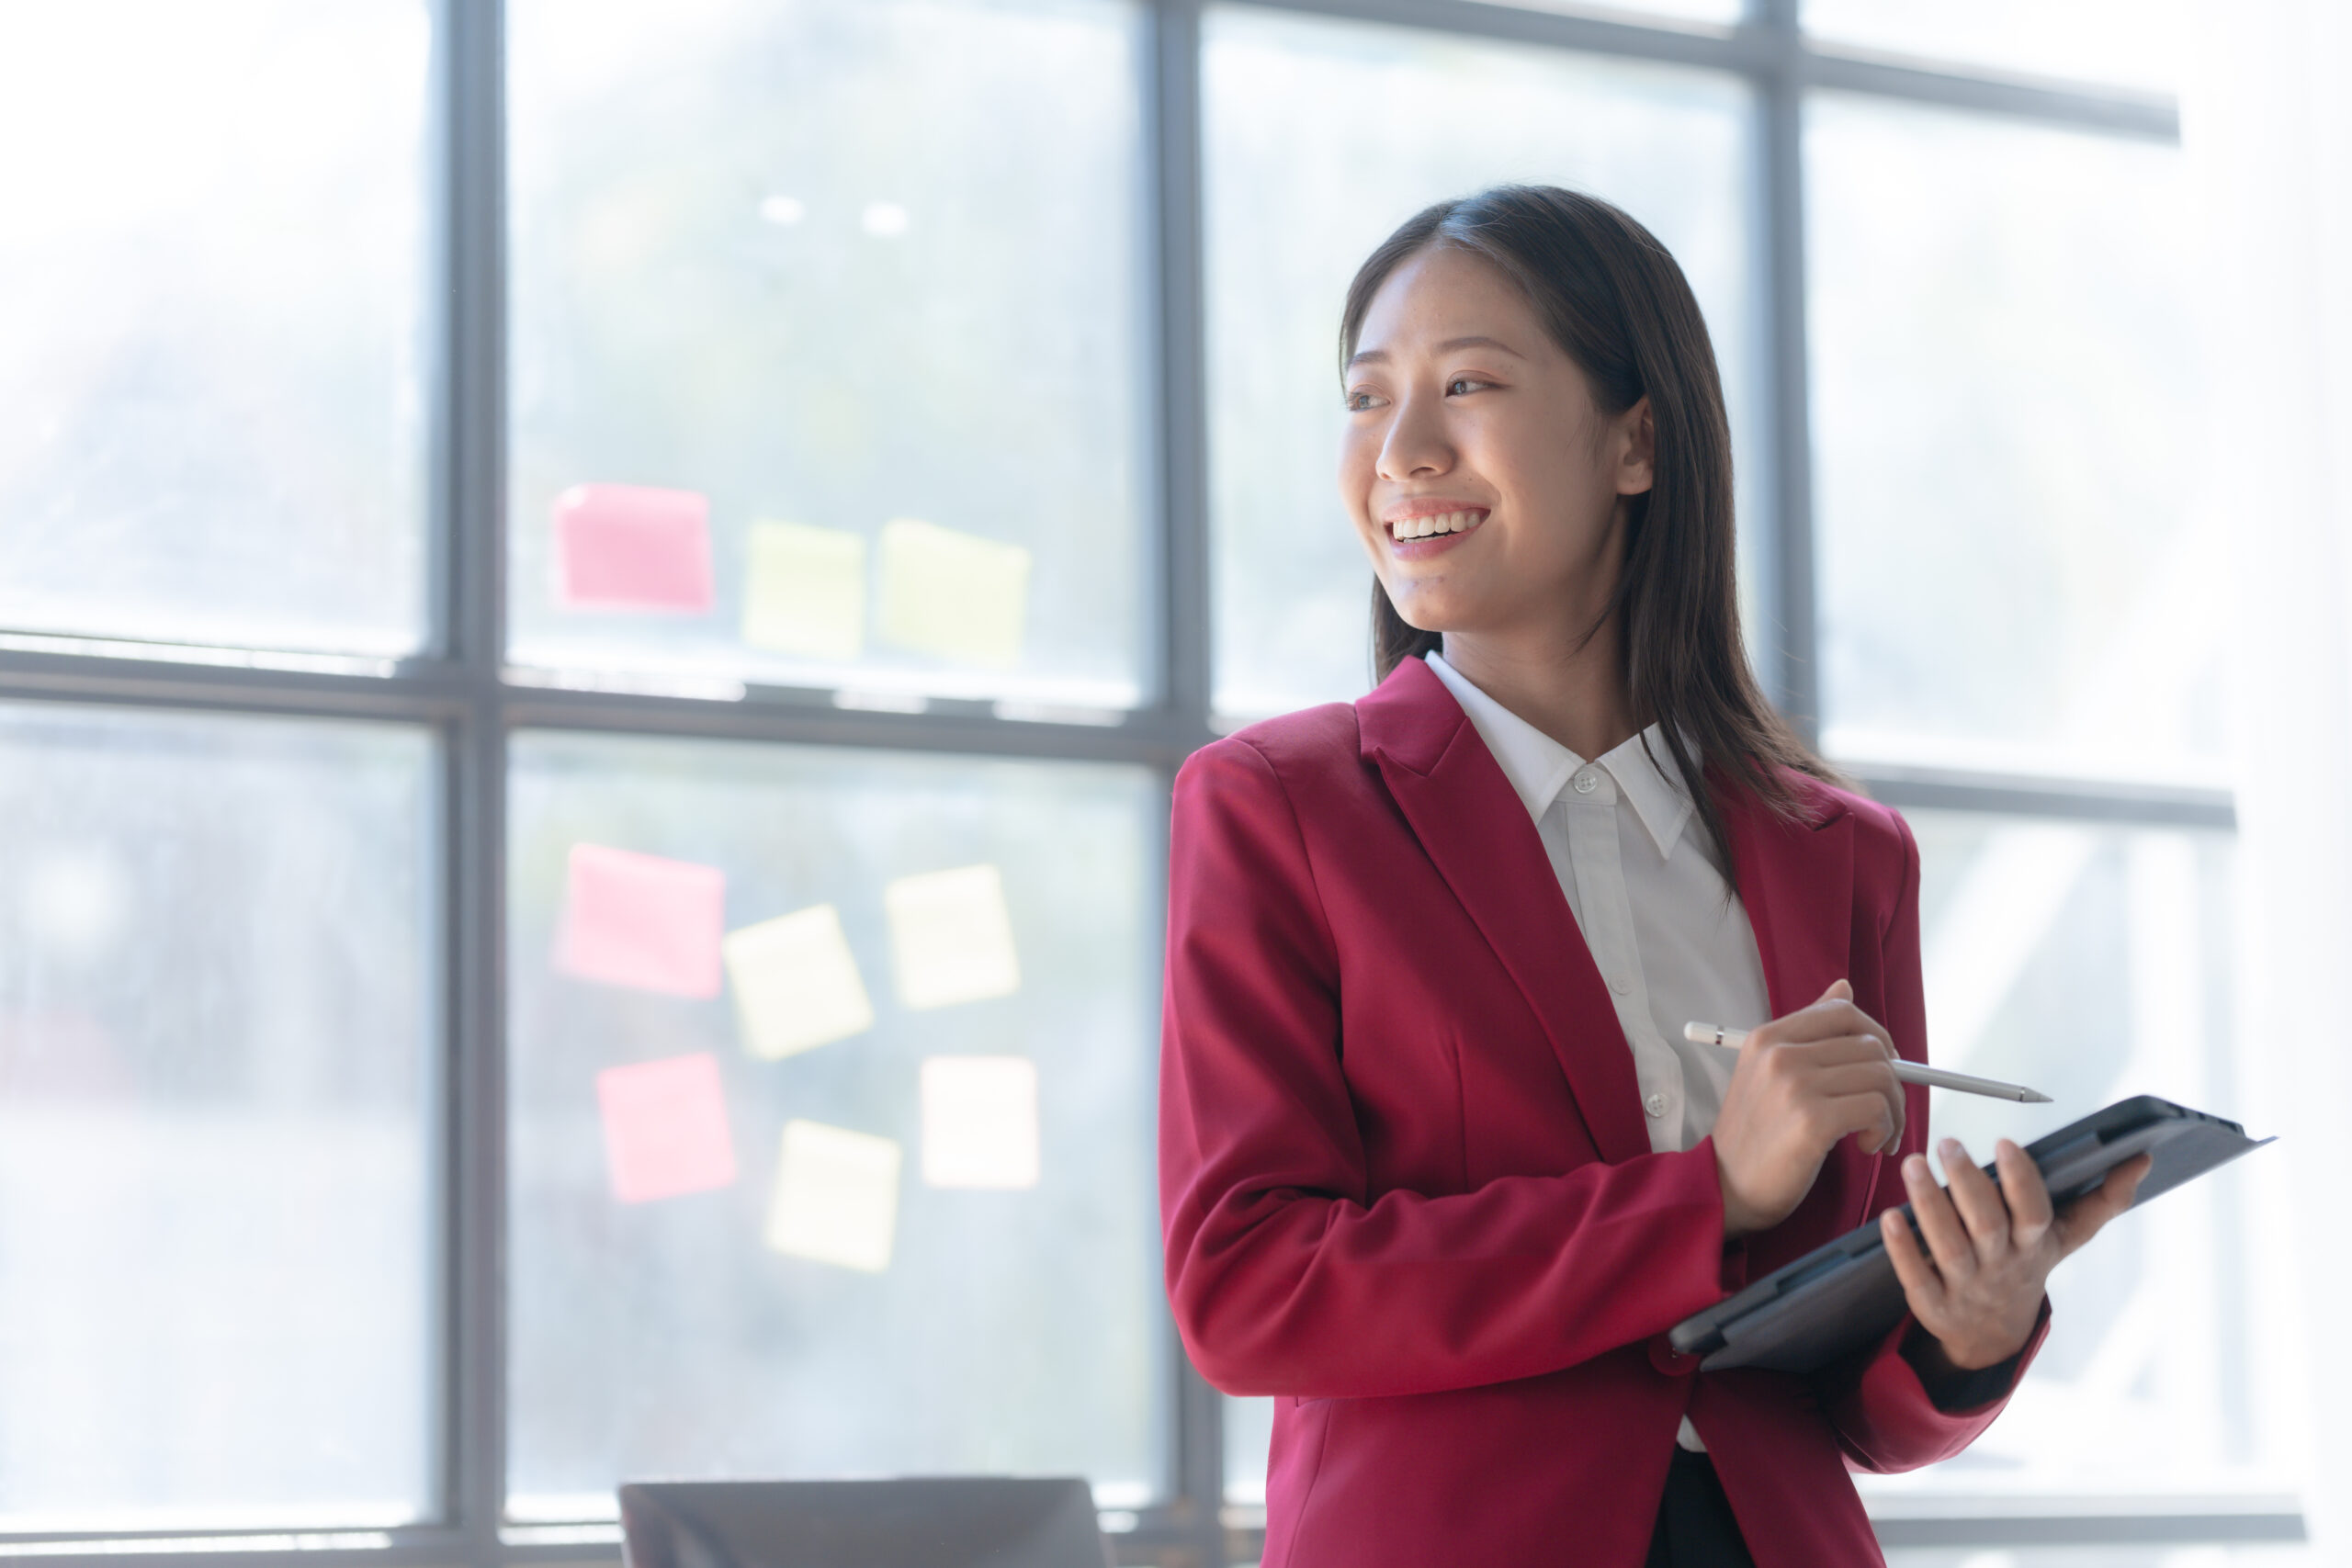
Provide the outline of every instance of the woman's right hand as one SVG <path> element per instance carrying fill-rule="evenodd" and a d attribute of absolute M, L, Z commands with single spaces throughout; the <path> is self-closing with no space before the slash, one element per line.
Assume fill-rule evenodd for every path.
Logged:
<path fill-rule="evenodd" d="M 1841 978 L 1815 1003 L 1749 1032 L 1712 1133 L 1724 1202 L 1725 1236 L 1731 1239 L 1771 1228 L 1792 1213 L 1809 1190 L 1828 1152 L 1841 1137 L 1851 1135 L 1864 1153 L 1890 1153 L 1899 1146 L 1905 1125 L 1905 1090 L 1892 1070 L 1895 1056 L 1888 1032 L 1852 1003 L 1851 987 Z"/>

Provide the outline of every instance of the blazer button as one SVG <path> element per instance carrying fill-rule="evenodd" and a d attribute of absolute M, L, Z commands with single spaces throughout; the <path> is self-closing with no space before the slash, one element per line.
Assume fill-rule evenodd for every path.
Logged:
<path fill-rule="evenodd" d="M 1665 1334 L 1658 1334 L 1649 1343 L 1650 1358 L 1657 1371 L 1671 1378 L 1694 1375 L 1699 1368 L 1701 1359 L 1680 1353 L 1673 1348 L 1669 1337 Z"/>

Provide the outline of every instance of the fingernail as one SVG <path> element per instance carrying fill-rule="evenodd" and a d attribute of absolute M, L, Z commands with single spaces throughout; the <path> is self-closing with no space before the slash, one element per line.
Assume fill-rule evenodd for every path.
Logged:
<path fill-rule="evenodd" d="M 1915 1154 L 1905 1157 L 1901 1167 L 1905 1179 L 1915 1182 L 1926 1182 L 1929 1178 L 1928 1163 L 1923 1156 Z"/>
<path fill-rule="evenodd" d="M 1939 1141 L 1939 1151 L 1949 1161 L 1963 1156 L 1964 1151 L 1959 1141 L 1953 1138 L 1947 1137 Z"/>

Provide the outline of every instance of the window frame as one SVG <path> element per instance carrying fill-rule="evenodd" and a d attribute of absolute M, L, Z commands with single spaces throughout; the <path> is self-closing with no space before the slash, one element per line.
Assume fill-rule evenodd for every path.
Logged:
<path fill-rule="evenodd" d="M 182 1568 L 191 1550 L 230 1568 L 259 1568 L 292 1551 L 337 1568 L 611 1563 L 618 1531 L 610 1525 L 504 1527 L 505 811 L 508 736 L 528 728 L 1144 764 L 1168 783 L 1187 754 L 1222 731 L 1212 694 L 1200 65 L 1203 0 L 1139 0 L 1148 356 L 1140 366 L 1156 437 L 1148 479 L 1157 698 L 1111 724 L 1005 714 L 989 703 L 934 700 L 920 714 L 864 707 L 854 694 L 753 686 L 734 701 L 642 687 L 580 691 L 505 665 L 506 494 L 503 0 L 427 0 L 434 37 L 427 120 L 429 647 L 401 661 L 174 649 L 119 640 L 0 635 L 0 697 L 423 724 L 437 738 L 446 838 L 438 870 L 445 984 L 436 1156 L 441 1382 L 432 1406 L 440 1517 L 389 1530 L 0 1538 L 0 1556 L 98 1555 L 117 1564 Z M 1767 514 L 1745 520 L 1762 535 L 1763 673 L 1770 696 L 1809 738 L 1818 733 L 1818 685 L 1802 130 L 1805 95 L 1821 88 L 2177 145 L 2180 113 L 2172 97 L 1835 50 L 1801 34 L 1797 0 L 1750 0 L 1747 20 L 1718 28 L 1615 11 L 1571 14 L 1470 0 L 1231 0 L 1238 6 L 1706 68 L 1739 77 L 1755 94 L 1752 274 L 1765 309 Z M 1189 1368 L 1165 1314 L 1160 1325 L 1174 1378 L 1167 1501 L 1106 1517 L 1121 1562 L 1255 1562 L 1264 1514 L 1223 1505 L 1222 1398 Z M 2145 826 L 2234 829 L 2229 790 L 1860 765 L 1860 782 L 1888 805 Z M 2284 1497 L 2206 1514 L 2045 1511 L 1880 1520 L 1889 1548 L 2303 1540 L 2301 1507 Z"/>

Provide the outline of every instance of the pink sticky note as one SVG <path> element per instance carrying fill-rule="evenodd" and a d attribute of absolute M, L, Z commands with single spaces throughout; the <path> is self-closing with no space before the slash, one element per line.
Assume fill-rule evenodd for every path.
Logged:
<path fill-rule="evenodd" d="M 558 563 L 558 603 L 567 609 L 632 610 L 702 613 L 711 610 L 714 595 L 707 497 L 696 491 L 599 482 L 571 487 L 556 498 L 553 515 Z"/>
<path fill-rule="evenodd" d="M 596 1088 L 605 1132 L 613 1194 L 619 1202 L 637 1203 L 730 1186 L 737 1177 L 718 1064 L 713 1054 L 701 1053 L 607 1069 L 597 1073 Z"/>
<path fill-rule="evenodd" d="M 710 998 L 721 991 L 725 876 L 719 868 L 580 842 L 570 851 L 566 912 L 556 958 L 557 968 L 578 978 L 686 997 Z"/>

